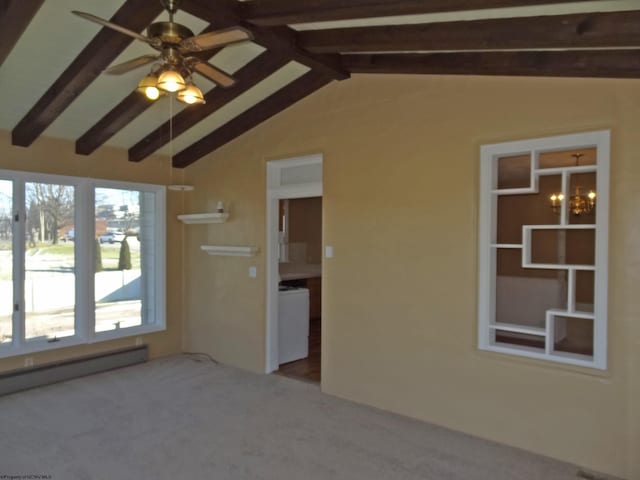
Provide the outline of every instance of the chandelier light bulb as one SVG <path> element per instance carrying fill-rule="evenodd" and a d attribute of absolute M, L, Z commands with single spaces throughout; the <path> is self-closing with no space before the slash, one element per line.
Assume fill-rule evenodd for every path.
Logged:
<path fill-rule="evenodd" d="M 166 70 L 158 76 L 157 88 L 172 93 L 180 91 L 185 89 L 185 81 L 183 77 L 177 72 L 173 70 Z"/>

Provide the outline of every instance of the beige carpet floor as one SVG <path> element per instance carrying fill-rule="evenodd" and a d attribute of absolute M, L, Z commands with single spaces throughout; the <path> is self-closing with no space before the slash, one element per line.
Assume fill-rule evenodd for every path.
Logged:
<path fill-rule="evenodd" d="M 149 480 L 314 479 L 467 480 L 557 480 L 576 479 L 577 467 L 322 394 L 316 386 L 275 375 L 261 376 L 218 365 L 199 357 L 178 356 L 15 394 L 0 398 L 0 476 L 42 475 L 53 480 Z"/>

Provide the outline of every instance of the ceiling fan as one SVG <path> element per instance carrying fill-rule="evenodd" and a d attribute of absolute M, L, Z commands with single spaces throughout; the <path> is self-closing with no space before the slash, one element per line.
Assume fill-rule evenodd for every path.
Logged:
<path fill-rule="evenodd" d="M 82 18 L 102 25 L 146 43 L 159 52 L 158 54 L 147 54 L 108 68 L 105 73 L 115 75 L 119 75 L 152 63 L 156 64 L 152 69 L 150 74 L 139 83 L 138 90 L 154 101 L 163 92 L 178 92 L 178 99 L 186 103 L 205 103 L 202 93 L 191 80 L 192 73 L 197 73 L 223 87 L 230 87 L 236 82 L 231 76 L 199 57 L 192 54 L 199 52 L 222 47 L 227 45 L 253 39 L 252 33 L 240 27 L 234 27 L 196 35 L 188 28 L 174 21 L 174 17 L 179 7 L 179 0 L 160 0 L 163 7 L 169 14 L 169 21 L 157 22 L 147 27 L 146 36 L 88 13 L 77 11 L 71 12 Z"/>

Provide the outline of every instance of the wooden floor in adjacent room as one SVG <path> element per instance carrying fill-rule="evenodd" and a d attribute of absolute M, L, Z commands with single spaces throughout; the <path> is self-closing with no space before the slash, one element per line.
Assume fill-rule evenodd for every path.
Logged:
<path fill-rule="evenodd" d="M 315 318 L 310 320 L 309 339 L 309 356 L 306 358 L 280 365 L 279 369 L 276 373 L 288 377 L 314 383 L 320 383 L 321 377 L 321 318 Z"/>

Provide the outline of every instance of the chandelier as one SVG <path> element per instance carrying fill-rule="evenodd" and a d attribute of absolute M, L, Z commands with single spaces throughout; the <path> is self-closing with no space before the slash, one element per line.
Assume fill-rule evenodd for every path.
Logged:
<path fill-rule="evenodd" d="M 568 208 L 570 213 L 576 216 L 578 216 L 591 213 L 596 205 L 596 192 L 593 190 L 588 190 L 580 186 L 576 186 L 573 194 L 569 195 L 568 202 Z M 557 214 L 561 213 L 562 205 L 566 198 L 563 192 L 553 193 L 549 198 L 552 211 Z M 579 166 L 579 160 L 585 154 L 577 153 L 572 155 L 576 161 L 576 166 Z"/>

